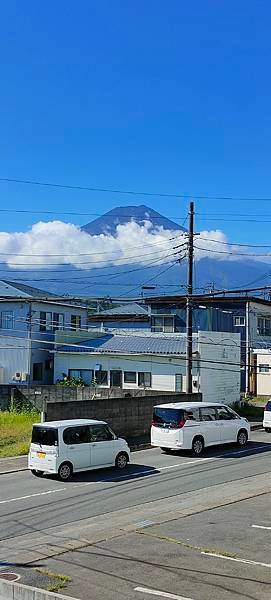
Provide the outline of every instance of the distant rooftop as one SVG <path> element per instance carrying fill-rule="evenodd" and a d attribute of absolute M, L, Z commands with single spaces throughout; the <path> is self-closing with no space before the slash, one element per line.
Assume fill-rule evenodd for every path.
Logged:
<path fill-rule="evenodd" d="M 102 311 L 94 316 L 105 315 L 147 315 L 149 310 L 145 307 L 135 302 L 133 302 L 129 303 L 123 304 L 117 307 L 105 310 Z"/>
<path fill-rule="evenodd" d="M 20 282 L 5 280 L 0 280 L 0 297 L 8 297 L 31 298 L 56 298 L 56 295 L 47 291 L 42 290 L 31 286 L 26 285 Z"/>
<path fill-rule="evenodd" d="M 108 335 L 94 339 L 90 339 L 80 342 L 75 345 L 67 345 L 57 348 L 61 352 L 80 352 L 78 353 L 90 352 L 128 354 L 134 353 L 166 355 L 164 354 L 177 355 L 186 354 L 186 338 L 185 334 L 176 334 L 169 337 L 156 335 L 150 336 L 116 335 Z M 193 334 L 193 351 L 197 351 L 198 338 L 198 334 Z"/>

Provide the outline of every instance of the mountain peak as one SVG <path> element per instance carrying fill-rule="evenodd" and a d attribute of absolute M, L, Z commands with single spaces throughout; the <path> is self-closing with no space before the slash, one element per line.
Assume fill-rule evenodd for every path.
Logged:
<path fill-rule="evenodd" d="M 133 221 L 143 226 L 145 221 L 149 221 L 152 223 L 152 227 L 151 231 L 161 227 L 164 229 L 170 230 L 187 231 L 182 226 L 163 216 L 155 210 L 144 205 L 140 205 L 138 206 L 124 206 L 116 207 L 93 221 L 81 227 L 81 229 L 91 235 L 99 235 L 101 234 L 116 235 L 116 230 L 118 225 L 123 225 L 132 221 Z"/>

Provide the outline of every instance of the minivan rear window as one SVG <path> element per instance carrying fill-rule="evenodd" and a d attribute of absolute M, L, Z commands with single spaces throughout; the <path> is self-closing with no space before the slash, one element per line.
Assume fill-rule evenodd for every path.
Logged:
<path fill-rule="evenodd" d="M 58 430 L 56 429 L 43 427 L 41 426 L 34 426 L 32 432 L 32 443 L 49 446 L 57 446 L 58 444 Z"/>
<path fill-rule="evenodd" d="M 164 408 L 154 408 L 153 417 L 153 424 L 159 427 L 167 426 L 170 427 L 174 427 L 178 426 L 178 424 L 184 420 L 184 410 L 180 409 Z"/>

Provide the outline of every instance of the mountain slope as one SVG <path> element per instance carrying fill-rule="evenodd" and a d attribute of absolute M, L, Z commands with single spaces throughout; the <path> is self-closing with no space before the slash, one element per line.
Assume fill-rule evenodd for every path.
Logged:
<path fill-rule="evenodd" d="M 117 207 L 104 214 L 104 215 L 81 227 L 82 230 L 92 235 L 108 234 L 109 235 L 116 235 L 116 229 L 118 225 L 122 225 L 133 220 L 141 226 L 143 226 L 145 221 L 149 221 L 153 224 L 149 231 L 151 232 L 160 227 L 162 227 L 167 230 L 178 231 L 187 231 L 181 225 L 177 224 L 154 210 L 144 205 L 139 206 L 135 206 Z"/>

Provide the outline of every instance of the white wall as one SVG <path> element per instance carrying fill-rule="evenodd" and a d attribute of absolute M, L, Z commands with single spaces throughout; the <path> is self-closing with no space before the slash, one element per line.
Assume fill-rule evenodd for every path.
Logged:
<path fill-rule="evenodd" d="M 199 331 L 199 338 L 200 368 L 200 391 L 202 392 L 204 401 L 219 402 L 230 404 L 240 400 L 240 334 L 235 333 L 215 332 L 203 332 Z"/>
<path fill-rule="evenodd" d="M 0 357 L 1 379 L 1 383 L 6 384 L 15 384 L 13 378 L 16 372 L 29 373 L 30 347 L 29 340 L 21 337 L 14 337 L 14 332 L 11 337 L 6 336 L 4 337 L 0 337 Z"/>
<path fill-rule="evenodd" d="M 94 369 L 96 364 L 102 364 L 101 369 L 106 371 L 115 370 L 143 372 L 151 372 L 152 376 L 152 385 L 151 389 L 163 391 L 175 391 L 175 374 L 180 374 L 185 375 L 185 359 L 177 357 L 171 358 L 165 357 L 144 355 L 140 357 L 136 356 L 125 356 L 109 357 L 97 353 L 96 355 L 80 353 L 66 353 L 57 352 L 55 356 L 54 381 L 61 379 L 63 373 L 68 374 L 69 369 Z M 127 390 L 135 388 L 135 384 L 128 384 L 123 382 L 122 388 Z"/>
<path fill-rule="evenodd" d="M 257 395 L 271 396 L 271 351 L 261 352 L 257 353 L 255 350 L 257 357 Z M 265 372 L 261 373 L 259 371 L 259 366 L 263 364 L 269 365 L 269 372 Z"/>

